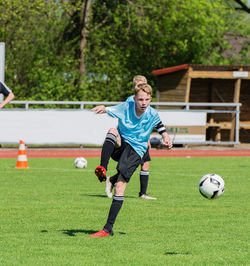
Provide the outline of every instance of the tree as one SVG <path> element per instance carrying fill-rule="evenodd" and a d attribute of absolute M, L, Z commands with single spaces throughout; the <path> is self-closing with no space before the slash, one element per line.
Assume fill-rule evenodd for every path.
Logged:
<path fill-rule="evenodd" d="M 1 40 L 6 43 L 6 80 L 8 84 L 14 91 L 17 99 L 58 100 L 69 99 L 74 83 L 75 78 L 77 74 L 72 71 L 76 66 L 76 62 L 73 57 L 71 51 L 70 42 L 63 44 L 62 33 L 66 25 L 67 17 L 65 10 L 69 11 L 70 5 L 61 3 L 59 6 L 58 1 L 52 1 L 36 0 L 32 1 L 26 0 L 14 0 L 12 1 L 4 0 L 0 2 L 0 14 L 1 12 L 0 23 L 1 27 L 0 36 Z"/>
<path fill-rule="evenodd" d="M 234 0 L 234 2 L 235 2 L 240 6 L 236 6 L 235 9 L 238 10 L 244 11 L 248 13 L 250 13 L 250 9 L 247 4 L 246 5 L 243 1 L 239 0 Z"/>
<path fill-rule="evenodd" d="M 87 44 L 88 31 L 90 24 L 91 9 L 92 1 L 90 0 L 86 0 L 84 1 L 83 1 L 81 10 L 80 23 L 82 25 L 82 29 L 81 32 L 82 38 L 80 44 L 80 50 L 81 54 L 80 63 L 80 74 L 84 76 L 86 74 L 85 59 L 86 50 Z"/>
<path fill-rule="evenodd" d="M 242 52 L 238 57 L 225 58 L 222 53 L 231 45 L 224 37 L 226 32 L 234 35 L 239 34 L 244 37 L 249 34 L 249 23 L 243 22 L 248 19 L 235 9 L 234 1 L 215 0 L 195 0 L 189 1 L 177 0 L 51 0 L 1 0 L 0 5 L 0 40 L 6 42 L 6 80 L 9 86 L 15 91 L 16 99 L 53 100 L 123 100 L 132 93 L 132 79 L 134 75 L 141 74 L 146 76 L 154 87 L 154 78 L 151 74 L 151 70 L 186 63 L 219 64 L 249 62 L 244 44 Z"/>
<path fill-rule="evenodd" d="M 106 100 L 116 97 L 115 99 L 123 99 L 132 92 L 130 89 L 131 85 L 130 81 L 134 75 L 139 73 L 146 75 L 149 79 L 153 79 L 150 72 L 154 69 L 186 63 L 219 63 L 222 58 L 219 52 L 223 45 L 223 39 L 224 33 L 228 31 L 228 13 L 233 10 L 225 7 L 224 1 L 209 1 L 205 0 L 187 1 L 178 0 L 176 1 L 166 0 L 152 1 L 154 0 L 120 1 L 95 1 L 92 7 L 93 14 L 90 29 L 87 62 L 87 68 L 90 73 L 98 73 L 95 80 L 98 85 L 91 87 L 91 94 Z M 98 31 L 94 31 L 95 26 L 102 22 L 105 17 L 106 21 Z M 101 92 L 99 87 L 104 88 Z M 100 79 L 100 77 L 105 77 L 105 79 Z"/>

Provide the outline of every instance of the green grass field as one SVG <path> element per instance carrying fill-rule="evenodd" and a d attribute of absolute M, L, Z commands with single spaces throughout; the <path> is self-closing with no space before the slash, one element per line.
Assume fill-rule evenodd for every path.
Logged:
<path fill-rule="evenodd" d="M 75 169 L 73 165 L 74 158 L 49 158 L 39 159 L 28 158 L 30 169 L 14 169 L 16 159 L 0 159 L 0 205 L 1 219 L 0 226 L 1 230 L 0 239 L 0 265 L 250 265 L 250 254 L 249 250 L 250 236 L 250 157 L 215 157 L 211 158 L 152 158 L 148 193 L 158 198 L 155 202 L 138 198 L 139 186 L 139 171 L 136 172 L 127 187 L 125 200 L 114 227 L 115 236 L 111 237 L 93 239 L 88 236 L 101 229 L 105 223 L 112 199 L 106 198 L 104 192 L 104 184 L 98 182 L 93 173 L 96 165 L 100 162 L 98 158 L 88 158 L 88 169 Z M 198 181 L 205 174 L 210 172 L 219 174 L 223 177 L 226 187 L 224 195 L 220 198 L 215 200 L 209 200 L 202 197 L 198 190 Z M 115 165 L 112 161 L 110 165 L 110 174 L 115 173 Z"/>

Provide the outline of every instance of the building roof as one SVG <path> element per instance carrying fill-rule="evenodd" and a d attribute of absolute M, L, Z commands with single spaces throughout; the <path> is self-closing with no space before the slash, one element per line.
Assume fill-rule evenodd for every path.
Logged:
<path fill-rule="evenodd" d="M 204 71 L 239 71 L 241 68 L 241 71 L 250 71 L 250 65 L 211 65 L 191 64 L 182 64 L 184 65 L 179 65 L 161 69 L 151 71 L 153 72 L 151 73 L 155 76 L 165 75 L 166 74 L 182 70 L 186 70 L 190 68 L 192 68 L 195 72 L 195 70 Z"/>

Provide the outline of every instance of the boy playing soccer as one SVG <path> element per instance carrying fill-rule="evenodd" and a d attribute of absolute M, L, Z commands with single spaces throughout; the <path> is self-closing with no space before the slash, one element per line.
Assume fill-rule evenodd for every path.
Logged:
<path fill-rule="evenodd" d="M 114 136 L 121 138 L 121 146 L 113 150 L 111 157 L 118 162 L 117 169 L 119 175 L 113 199 L 106 224 L 102 230 L 90 236 L 91 237 L 104 237 L 109 235 L 113 235 L 113 226 L 124 201 L 124 194 L 126 186 L 137 167 L 142 163 L 142 159 L 147 151 L 148 147 L 148 141 L 151 131 L 159 124 L 160 119 L 157 111 L 151 107 L 149 105 L 151 101 L 152 89 L 150 85 L 146 84 L 141 84 L 136 86 L 134 99 L 130 101 L 122 103 L 116 106 L 106 107 L 102 105 L 92 109 L 96 114 L 105 113 L 111 116 L 118 118 L 118 128 L 115 133 Z M 163 142 L 168 148 L 172 148 L 172 144 L 167 133 L 163 135 Z"/>
<path fill-rule="evenodd" d="M 106 172 L 110 157 L 116 145 L 120 145 L 120 139 L 117 133 L 118 133 L 116 129 L 110 129 L 107 135 L 102 149 L 101 160 L 101 165 L 96 168 L 95 173 L 100 181 L 106 181 L 106 187 L 105 191 L 108 197 L 112 198 L 112 190 L 118 179 L 118 174 L 111 177 L 106 177 Z M 144 156 L 141 164 L 140 179 L 140 188 L 139 197 L 146 199 L 155 200 L 157 199 L 146 194 L 148 184 L 149 174 L 149 163 L 151 159 L 149 152 L 149 148 Z M 133 79 L 133 89 L 135 89 L 136 85 L 147 84 L 147 80 L 145 76 L 137 75 Z M 161 121 L 156 127 L 156 129 L 161 135 L 165 134 L 166 130 Z M 134 101 L 134 96 L 130 96 L 125 102 Z M 149 147 L 150 149 L 150 142 L 148 142 Z"/>

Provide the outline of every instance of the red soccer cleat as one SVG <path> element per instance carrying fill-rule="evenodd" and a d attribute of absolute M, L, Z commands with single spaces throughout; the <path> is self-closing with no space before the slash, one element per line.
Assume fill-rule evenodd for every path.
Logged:
<path fill-rule="evenodd" d="M 106 181 L 106 169 L 102 166 L 97 166 L 95 170 L 95 173 L 98 178 L 100 182 Z"/>
<path fill-rule="evenodd" d="M 111 232 L 107 232 L 103 230 L 100 230 L 100 231 L 89 236 L 90 237 L 105 237 L 109 235 L 111 235 L 112 237 L 113 233 Z"/>

